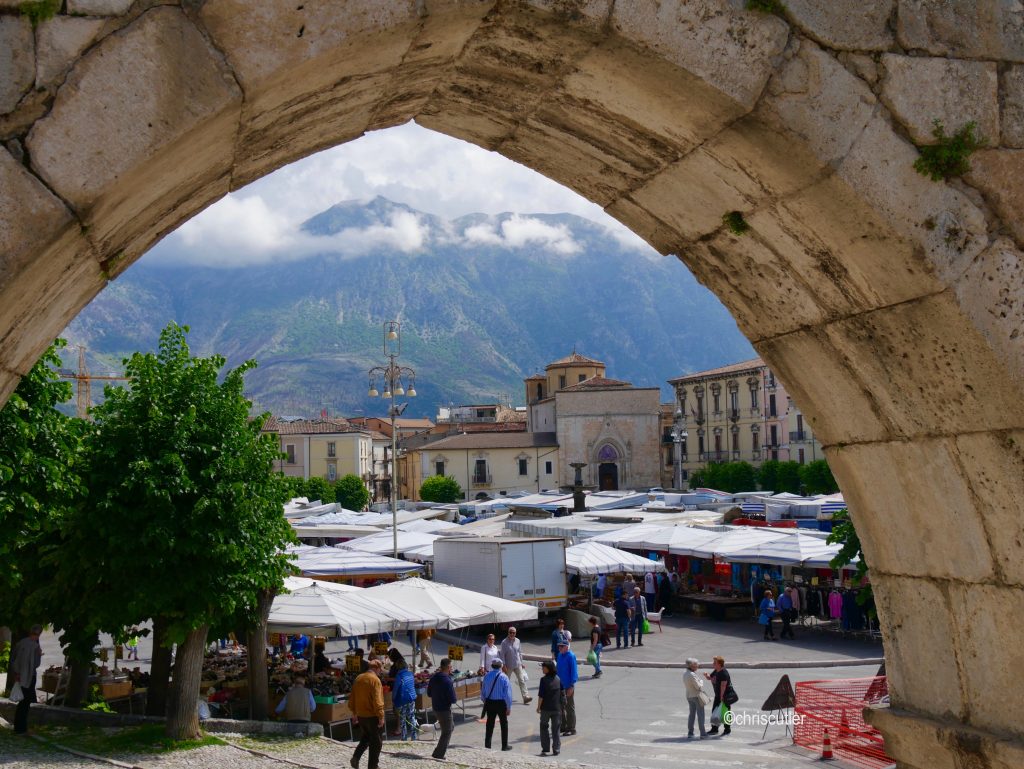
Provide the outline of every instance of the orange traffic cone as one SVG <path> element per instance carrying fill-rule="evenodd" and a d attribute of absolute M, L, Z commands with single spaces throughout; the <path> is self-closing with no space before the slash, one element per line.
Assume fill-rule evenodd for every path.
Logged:
<path fill-rule="evenodd" d="M 821 760 L 833 760 L 834 758 L 831 745 L 831 741 L 829 733 L 825 728 L 823 738 L 822 751 Z"/>

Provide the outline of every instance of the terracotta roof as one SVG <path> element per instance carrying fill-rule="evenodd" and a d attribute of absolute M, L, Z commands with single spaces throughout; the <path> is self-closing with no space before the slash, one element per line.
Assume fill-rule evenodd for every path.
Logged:
<path fill-rule="evenodd" d="M 568 392 L 597 389 L 632 387 L 630 382 L 595 376 L 562 389 L 561 392 Z"/>
<path fill-rule="evenodd" d="M 556 367 L 560 367 L 570 365 L 590 365 L 605 366 L 603 362 L 583 356 L 573 351 L 569 356 L 555 361 L 546 366 L 546 370 Z"/>
<path fill-rule="evenodd" d="M 329 434 L 363 432 L 358 428 L 354 427 L 346 419 L 285 420 L 271 415 L 263 427 L 263 432 L 273 432 L 282 435 L 311 434 Z"/>
<path fill-rule="evenodd" d="M 462 434 L 448 437 L 432 442 L 422 449 L 431 451 L 447 449 L 472 449 L 525 448 L 557 446 L 557 439 L 555 433 L 504 432 L 492 433 L 484 433 Z"/>
<path fill-rule="evenodd" d="M 514 421 L 487 423 L 477 423 L 469 422 L 461 423 L 461 428 L 464 432 L 469 433 L 500 432 L 522 432 L 526 430 L 526 420 Z"/>
<path fill-rule="evenodd" d="M 546 377 L 539 373 L 537 373 L 527 378 L 523 381 L 546 381 Z"/>
<path fill-rule="evenodd" d="M 667 381 L 671 384 L 712 377 L 721 376 L 764 367 L 766 365 L 760 357 L 745 361 L 716 368 L 684 375 Z"/>

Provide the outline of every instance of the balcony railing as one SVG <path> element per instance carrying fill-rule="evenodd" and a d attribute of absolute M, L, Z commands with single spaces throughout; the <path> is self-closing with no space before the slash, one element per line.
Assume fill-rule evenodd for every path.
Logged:
<path fill-rule="evenodd" d="M 489 486 L 492 482 L 492 476 L 489 474 L 478 474 L 474 473 L 471 478 L 471 485 L 476 486 Z"/>
<path fill-rule="evenodd" d="M 726 462 L 729 458 L 729 452 L 725 451 L 711 451 L 706 453 L 706 459 L 710 462 Z"/>
<path fill-rule="evenodd" d="M 728 418 L 732 421 L 737 421 L 740 416 L 740 409 L 729 409 L 728 414 Z"/>
<path fill-rule="evenodd" d="M 804 431 L 789 431 L 789 440 L 792 442 L 802 442 L 808 440 L 807 433 Z"/>

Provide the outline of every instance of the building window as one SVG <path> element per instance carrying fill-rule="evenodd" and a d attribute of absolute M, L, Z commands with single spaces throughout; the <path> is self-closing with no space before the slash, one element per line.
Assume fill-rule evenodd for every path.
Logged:
<path fill-rule="evenodd" d="M 285 449 L 288 464 L 296 464 L 295 444 L 286 444 Z"/>
<path fill-rule="evenodd" d="M 774 393 L 769 395 L 769 417 L 777 417 L 776 397 Z"/>
<path fill-rule="evenodd" d="M 536 388 L 536 399 L 540 400 L 543 396 L 543 386 L 541 383 L 537 383 Z"/>
<path fill-rule="evenodd" d="M 567 381 L 565 375 L 560 375 L 559 378 L 559 388 L 563 390 L 566 386 Z"/>
<path fill-rule="evenodd" d="M 698 435 L 698 450 L 701 460 L 705 452 L 705 443 L 703 435 Z"/>
<path fill-rule="evenodd" d="M 487 461 L 482 459 L 475 460 L 472 482 L 475 484 L 483 485 L 488 483 L 487 470 Z"/>
<path fill-rule="evenodd" d="M 545 464 L 545 472 L 547 475 L 551 475 L 553 473 L 553 469 L 552 462 L 550 461 L 546 461 Z"/>
<path fill-rule="evenodd" d="M 777 425 L 770 425 L 770 445 L 774 447 L 778 447 L 778 438 Z"/>
<path fill-rule="evenodd" d="M 585 374 L 579 374 L 578 377 L 578 382 L 582 382 L 586 380 L 586 378 L 587 378 Z"/>
<path fill-rule="evenodd" d="M 759 433 L 756 429 L 752 433 L 752 448 L 754 452 L 758 452 L 760 448 L 759 441 Z"/>
<path fill-rule="evenodd" d="M 337 468 L 335 464 L 329 463 L 327 466 L 327 480 L 331 482 L 335 481 L 337 477 Z"/>
<path fill-rule="evenodd" d="M 331 458 L 336 457 L 336 442 L 327 442 L 327 456 Z"/>
<path fill-rule="evenodd" d="M 718 390 L 714 390 L 712 394 L 713 396 L 713 412 L 716 414 L 720 413 L 721 410 L 720 405 L 720 393 Z"/>
<path fill-rule="evenodd" d="M 751 409 L 756 411 L 759 407 L 759 398 L 758 389 L 755 387 L 751 387 L 750 391 L 750 395 Z"/>
<path fill-rule="evenodd" d="M 444 461 L 435 461 L 435 475 L 440 476 L 445 476 L 445 465 Z"/>
<path fill-rule="evenodd" d="M 798 451 L 798 461 L 801 465 L 805 463 L 805 450 L 801 448 Z"/>
<path fill-rule="evenodd" d="M 528 473 L 528 460 L 525 458 L 518 458 L 518 468 L 520 476 L 526 476 Z"/>

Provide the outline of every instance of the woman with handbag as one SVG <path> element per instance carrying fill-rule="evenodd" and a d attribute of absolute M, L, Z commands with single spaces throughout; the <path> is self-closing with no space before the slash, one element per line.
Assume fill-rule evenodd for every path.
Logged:
<path fill-rule="evenodd" d="M 759 606 L 759 622 L 764 628 L 764 640 L 775 640 L 775 637 L 772 625 L 772 620 L 777 612 L 776 604 L 773 599 L 773 592 L 770 590 L 765 590 Z"/>
<path fill-rule="evenodd" d="M 717 734 L 720 724 L 724 727 L 723 736 L 731 733 L 731 705 L 736 702 L 738 698 L 732 686 L 730 673 L 725 669 L 724 658 L 716 655 L 713 659 L 714 672 L 704 674 L 705 678 L 711 682 L 714 698 L 712 710 L 710 734 Z"/>
<path fill-rule="evenodd" d="M 602 649 L 602 634 L 597 617 L 591 616 L 588 620 L 591 626 L 590 635 L 591 646 L 587 656 L 587 662 L 593 665 L 595 670 L 592 678 L 599 678 L 602 674 L 600 662 L 600 657 Z"/>
<path fill-rule="evenodd" d="M 694 723 L 696 719 L 700 734 L 700 739 L 704 739 L 708 736 L 705 725 L 705 707 L 712 701 L 704 686 L 704 681 L 697 672 L 699 664 L 698 660 L 694 658 L 687 658 L 686 663 L 688 669 L 684 676 L 684 682 L 686 697 L 689 705 L 688 726 L 687 738 L 691 740 L 694 736 Z"/>

